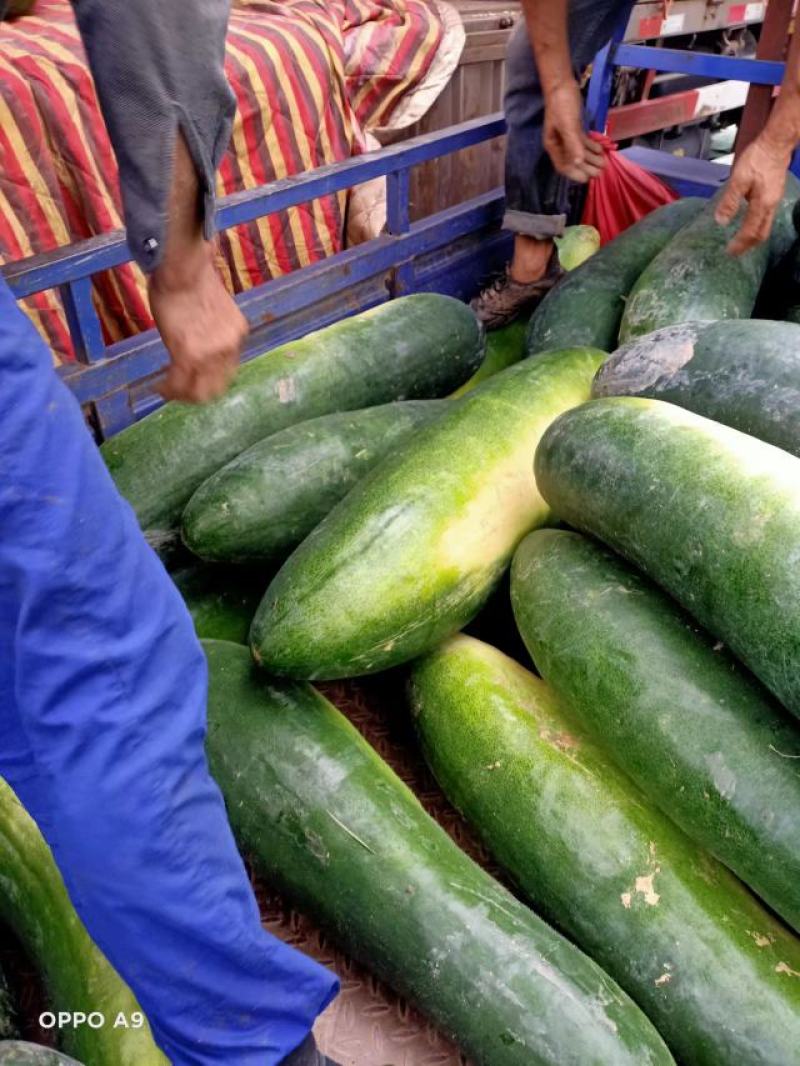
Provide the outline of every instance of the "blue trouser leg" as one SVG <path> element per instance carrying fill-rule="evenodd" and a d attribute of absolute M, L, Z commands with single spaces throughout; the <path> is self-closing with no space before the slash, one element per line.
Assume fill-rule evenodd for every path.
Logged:
<path fill-rule="evenodd" d="M 570 182 L 554 170 L 543 144 L 544 98 L 525 23 L 521 22 L 513 33 L 508 46 L 506 91 L 504 105 L 508 128 L 505 183 L 506 197 L 506 214 L 502 225 L 513 232 L 539 238 L 556 236 L 563 232 L 569 205 Z M 608 43 L 620 18 L 632 9 L 634 0 L 569 0 L 569 28 L 572 59 L 576 73 L 585 68 L 597 52 Z"/>
<path fill-rule="evenodd" d="M 51 369 L 49 353 L 0 279 L 0 650 L 4 659 L 0 677 L 0 768 L 43 827 L 76 907 L 91 935 L 137 995 L 161 1047 L 176 1066 L 274 1066 L 300 1044 L 338 986 L 334 975 L 261 930 L 256 903 L 229 829 L 221 796 L 209 775 L 205 755 L 206 663 L 184 606 L 157 558 L 145 543 L 130 508 L 121 501 L 83 422 L 79 407 Z"/>
<path fill-rule="evenodd" d="M 0 775 L 11 785 L 21 802 L 36 821 L 42 831 L 49 839 L 54 837 L 49 800 L 29 742 L 21 723 L 16 707 L 14 656 L 15 632 L 14 627 L 5 623 L 15 615 L 13 591 L 6 584 L 7 575 L 0 568 Z"/>

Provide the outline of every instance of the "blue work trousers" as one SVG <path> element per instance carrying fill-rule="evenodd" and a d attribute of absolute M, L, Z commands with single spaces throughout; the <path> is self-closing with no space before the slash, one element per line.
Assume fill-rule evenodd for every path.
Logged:
<path fill-rule="evenodd" d="M 315 1019 L 337 992 L 335 976 L 262 930 L 256 902 L 229 828 L 221 795 L 208 773 L 205 750 L 207 665 L 185 607 L 161 563 L 143 539 L 131 508 L 120 498 L 85 425 L 80 408 L 52 368 L 50 354 L 0 278 L 0 770 L 40 826 L 53 851 L 74 905 L 92 937 L 131 987 L 147 1015 L 158 1044 L 175 1066 L 275 1066 L 304 1041 Z"/>
<path fill-rule="evenodd" d="M 508 49 L 504 107 L 508 128 L 505 181 L 506 211 L 503 226 L 510 231 L 541 239 L 561 235 L 565 227 L 570 198 L 570 182 L 555 171 L 543 143 L 545 104 L 541 83 L 525 23 L 521 21 L 511 36 Z M 591 63 L 593 58 L 611 39 L 616 26 L 633 8 L 634 0 L 569 0 L 569 33 L 572 62 L 576 77 Z"/>

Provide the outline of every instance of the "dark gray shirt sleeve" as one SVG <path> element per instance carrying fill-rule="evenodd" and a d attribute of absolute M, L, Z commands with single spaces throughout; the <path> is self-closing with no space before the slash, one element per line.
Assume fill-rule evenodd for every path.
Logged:
<path fill-rule="evenodd" d="M 101 106 L 119 166 L 126 225 L 132 254 L 148 273 L 159 265 L 163 252 L 177 131 L 182 131 L 198 172 L 203 199 L 205 236 L 213 236 L 215 173 L 229 140 L 236 104 L 224 73 L 225 42 L 230 6 L 229 0 L 72 0 L 93 74 Z"/>

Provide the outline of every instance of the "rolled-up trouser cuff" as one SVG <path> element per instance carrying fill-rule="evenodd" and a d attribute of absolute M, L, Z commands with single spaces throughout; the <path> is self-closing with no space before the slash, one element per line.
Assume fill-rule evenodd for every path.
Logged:
<path fill-rule="evenodd" d="M 502 224 L 503 229 L 519 234 L 542 240 L 563 235 L 566 225 L 567 218 L 566 214 L 535 214 L 518 210 L 510 209 L 505 211 Z"/>

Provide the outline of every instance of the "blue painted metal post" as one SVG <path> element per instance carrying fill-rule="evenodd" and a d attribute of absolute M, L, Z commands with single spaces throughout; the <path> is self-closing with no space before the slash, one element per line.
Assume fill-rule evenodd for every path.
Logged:
<path fill-rule="evenodd" d="M 100 321 L 92 297 L 92 283 L 90 277 L 85 277 L 61 285 L 59 289 L 66 315 L 68 326 L 76 357 L 82 363 L 93 363 L 105 357 L 105 345 Z"/>
<path fill-rule="evenodd" d="M 611 40 L 595 57 L 592 67 L 592 74 L 587 92 L 586 107 L 587 127 L 604 133 L 606 127 L 608 112 L 610 108 L 615 64 L 615 53 L 619 43 L 623 40 L 629 19 L 629 13 L 627 9 L 619 18 Z"/>
<path fill-rule="evenodd" d="M 106 356 L 106 348 L 101 323 L 92 296 L 92 280 L 90 275 L 60 285 L 59 289 L 76 358 L 79 363 L 90 365 L 101 362 Z M 100 439 L 106 439 L 126 426 L 134 419 L 128 390 L 121 390 L 108 396 L 99 397 L 89 405 L 92 420 Z"/>
<path fill-rule="evenodd" d="M 759 85 L 777 85 L 781 83 L 785 67 L 784 62 L 753 59 L 631 44 L 621 44 L 616 47 L 613 59 L 614 65 L 654 70 L 661 72 L 693 75 L 714 80 L 737 80 Z"/>
<path fill-rule="evenodd" d="M 410 216 L 410 167 L 387 175 L 386 183 L 387 205 L 387 232 L 394 237 L 398 237 L 408 233 L 411 229 Z M 391 296 L 396 297 L 410 293 L 414 286 L 414 268 L 412 260 L 408 259 L 397 264 L 393 269 L 387 284 Z"/>
<path fill-rule="evenodd" d="M 106 440 L 134 422 L 137 418 L 132 405 L 130 391 L 126 387 L 96 400 L 92 406 L 94 410 L 96 429 L 101 441 Z"/>

